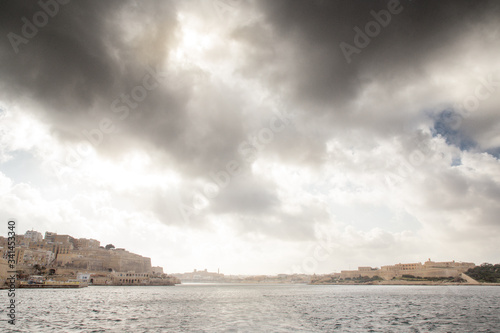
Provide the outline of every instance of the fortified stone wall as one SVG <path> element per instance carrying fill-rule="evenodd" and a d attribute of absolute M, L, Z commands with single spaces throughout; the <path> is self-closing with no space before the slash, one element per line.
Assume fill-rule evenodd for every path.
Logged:
<path fill-rule="evenodd" d="M 433 262 L 429 260 L 423 266 L 421 263 L 399 264 L 386 266 L 382 266 L 381 269 L 375 269 L 368 267 L 361 267 L 357 270 L 345 270 L 340 272 L 340 278 L 345 279 L 349 278 L 370 277 L 378 276 L 386 280 L 401 277 L 404 275 L 412 275 L 416 277 L 424 277 L 428 278 L 433 277 L 455 277 L 459 276 L 470 268 L 476 267 L 474 263 L 441 262 Z"/>

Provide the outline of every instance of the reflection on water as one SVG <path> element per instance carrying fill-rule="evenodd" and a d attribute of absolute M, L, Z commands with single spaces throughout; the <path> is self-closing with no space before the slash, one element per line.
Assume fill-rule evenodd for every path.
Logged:
<path fill-rule="evenodd" d="M 16 295 L 18 320 L 14 332 L 50 332 L 54 331 L 99 332 L 305 332 L 500 332 L 500 287 L 442 286 L 321 286 L 299 285 L 216 285 L 181 285 L 173 287 L 92 287 L 70 290 L 18 290 Z M 8 326 L 4 310 L 0 319 L 2 327 Z"/>

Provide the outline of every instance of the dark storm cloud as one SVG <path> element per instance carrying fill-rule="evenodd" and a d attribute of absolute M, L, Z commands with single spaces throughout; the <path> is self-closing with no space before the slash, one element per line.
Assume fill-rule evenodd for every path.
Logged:
<path fill-rule="evenodd" d="M 178 41 L 179 24 L 175 2 L 95 1 L 60 3 L 58 12 L 31 37 L 23 36 L 23 27 L 42 11 L 38 1 L 4 1 L 0 6 L 0 99 L 15 103 L 25 103 L 22 108 L 38 114 L 61 139 L 75 141 L 82 140 L 82 131 L 94 129 L 104 116 L 113 119 L 119 130 L 96 148 L 108 157 L 138 147 L 148 151 L 156 164 L 179 173 L 185 179 L 185 204 L 191 205 L 194 192 L 203 191 L 192 179 L 211 181 L 209 173 L 222 171 L 230 160 L 242 160 L 237 147 L 268 123 L 261 123 L 273 115 L 271 109 L 250 103 L 237 88 L 222 83 L 194 64 L 187 69 L 168 68 L 161 75 L 159 88 L 148 91 L 147 98 L 136 106 L 127 106 L 122 96 L 144 82 L 145 76 L 166 63 L 170 50 Z M 463 46 L 464 36 L 471 34 L 484 42 L 498 43 L 498 39 L 486 40 L 488 29 L 498 27 L 500 5 L 494 1 L 400 1 L 362 1 L 263 0 L 244 3 L 258 12 L 255 19 L 232 26 L 227 34 L 241 47 L 241 59 L 231 59 L 238 67 L 228 69 L 234 77 L 257 81 L 260 88 L 273 97 L 283 99 L 287 109 L 301 111 L 295 126 L 277 134 L 259 155 L 268 161 L 280 158 L 296 166 L 320 166 L 327 161 L 326 141 L 337 136 L 341 145 L 368 153 L 377 140 L 372 134 L 398 137 L 407 150 L 426 147 L 431 138 L 420 131 L 407 136 L 404 126 L 417 118 L 408 109 L 414 100 L 391 104 L 397 91 L 410 83 L 428 83 L 428 63 L 447 64 Z M 248 181 L 235 182 L 212 201 L 206 212 L 217 214 L 243 212 L 242 229 L 252 228 L 278 234 L 287 222 L 289 236 L 298 238 L 311 232 L 311 220 L 326 221 L 328 216 L 323 208 L 300 207 L 303 213 L 282 214 L 275 184 L 256 179 Z M 372 11 L 378 14 L 392 12 L 390 22 L 363 47 L 357 45 L 355 27 L 365 30 L 366 23 L 376 22 Z M 178 215 L 179 203 L 162 192 L 151 199 L 154 211 L 168 223 L 168 218 Z M 375 87 L 378 100 L 358 108 L 355 103 L 363 98 L 368 86 Z M 490 112 L 474 130 L 477 135 L 487 125 L 491 130 L 495 125 Z M 438 133 L 449 139 L 454 134 L 437 119 Z M 341 42 L 357 47 L 358 51 L 347 56 Z M 28 41 L 16 44 L 11 33 L 24 37 Z M 259 216 L 268 213 L 275 216 L 274 221 Z M 419 101 L 417 107 L 426 107 L 427 100 Z M 223 56 L 224 50 L 217 50 L 212 56 Z M 468 133 L 465 126 L 456 133 Z M 450 187 L 451 192 L 461 189 Z M 41 3 L 58 3 L 48 0 Z"/>
<path fill-rule="evenodd" d="M 327 157 L 325 142 L 337 137 L 345 144 L 356 146 L 361 142 L 376 141 L 377 137 L 396 138 L 404 145 L 407 155 L 420 148 L 427 158 L 434 154 L 428 144 L 430 137 L 422 138 L 418 128 L 427 118 L 429 108 L 433 117 L 444 107 L 435 103 L 456 104 L 449 96 L 456 86 L 435 85 L 433 76 L 440 67 L 444 68 L 456 62 L 457 69 L 465 58 L 456 58 L 472 51 L 478 64 L 487 65 L 491 59 L 488 55 L 498 43 L 498 22 L 500 7 L 495 1 L 322 1 L 278 1 L 255 1 L 258 11 L 263 12 L 263 19 L 236 29 L 232 36 L 246 50 L 239 72 L 246 77 L 266 82 L 268 88 L 298 110 L 298 132 L 288 132 L 274 143 L 272 150 L 284 161 L 311 165 L 324 163 Z M 356 26 L 366 34 L 366 24 L 390 13 L 390 22 L 384 26 L 379 25 L 381 31 L 370 38 L 369 44 L 361 48 L 356 42 Z M 497 122 L 495 113 L 485 112 L 482 104 L 481 111 L 482 124 L 478 124 L 474 130 L 463 128 L 460 133 L 468 133 L 470 142 L 476 141 L 478 135 L 494 128 Z M 349 62 L 341 47 L 343 42 L 358 48 L 359 53 L 348 54 Z M 411 94 L 418 89 L 427 90 L 421 97 Z M 475 80 L 471 72 L 470 80 Z"/>
<path fill-rule="evenodd" d="M 215 213 L 233 213 L 250 214 L 259 216 L 278 213 L 278 208 L 279 200 L 276 193 L 276 185 L 270 181 L 266 182 L 262 180 L 253 180 L 248 177 L 241 177 L 233 180 L 229 186 L 225 189 L 212 201 L 214 206 L 211 210 Z"/>
<path fill-rule="evenodd" d="M 76 141 L 91 137 L 103 117 L 111 119 L 118 130 L 118 134 L 103 138 L 97 133 L 92 141 L 98 150 L 108 155 L 114 155 L 136 146 L 160 152 L 159 162 L 179 166 L 184 172 L 199 175 L 221 167 L 236 154 L 236 144 L 244 139 L 238 114 L 241 102 L 231 89 L 215 85 L 204 72 L 194 66 L 187 69 L 170 68 L 159 70 L 168 58 L 168 52 L 178 40 L 177 10 L 171 1 L 138 2 L 132 1 L 100 1 L 72 2 L 63 5 L 51 0 L 46 3 L 58 4 L 57 12 L 28 39 L 25 35 L 25 20 L 32 22 L 43 9 L 33 1 L 3 2 L 1 13 L 1 25 L 2 44 L 0 53 L 2 98 L 8 101 L 30 100 L 55 133 L 62 139 Z M 147 98 L 139 103 L 130 100 L 131 91 L 139 85 L 147 84 L 158 86 L 154 79 L 147 78 L 156 70 L 156 77 L 162 80 L 160 86 L 147 92 Z M 200 90 L 194 101 L 192 92 L 195 88 Z M 25 38 L 26 42 L 19 43 L 19 38 Z M 28 103 L 24 108 L 31 110 Z"/>
<path fill-rule="evenodd" d="M 196 78 L 190 81 L 189 89 L 196 87 L 197 91 L 196 96 L 191 96 L 190 105 L 184 105 L 174 113 L 161 101 L 162 96 L 154 97 L 160 99 L 157 110 L 145 110 L 137 124 L 130 123 L 130 131 L 136 132 L 138 136 L 145 136 L 158 147 L 171 153 L 174 157 L 175 161 L 184 172 L 206 177 L 208 173 L 224 169 L 227 163 L 238 156 L 237 149 L 240 142 L 244 140 L 243 124 L 244 120 L 240 114 L 243 101 L 233 89 L 210 82 L 205 79 Z"/>
<path fill-rule="evenodd" d="M 143 67 L 147 64 L 154 66 L 160 63 L 165 56 L 165 48 L 161 48 L 171 39 L 171 32 L 175 25 L 175 17 L 169 2 L 143 4 L 139 5 L 129 1 L 100 1 L 72 2 L 63 5 L 54 1 L 46 3 L 58 4 L 58 10 L 53 17 L 48 16 L 47 23 L 38 27 L 34 25 L 38 13 L 44 12 L 39 4 L 34 1 L 2 2 L 1 19 L 2 50 L 1 55 L 2 66 L 1 70 L 3 97 L 8 99 L 29 97 L 42 104 L 51 120 L 64 122 L 64 125 L 81 119 L 94 105 L 134 86 L 144 73 Z M 128 25 L 134 27 L 134 21 L 119 21 L 120 17 L 152 23 L 140 27 L 144 29 L 142 37 L 127 43 L 122 39 Z M 147 53 L 143 59 L 138 59 L 144 49 L 153 47 L 156 52 Z M 26 43 L 13 42 L 12 33 L 25 39 Z M 30 30 L 29 25 L 36 28 Z"/>
<path fill-rule="evenodd" d="M 332 125 L 332 114 L 338 127 L 367 126 L 386 133 L 405 121 L 404 112 L 362 112 L 353 116 L 351 105 L 368 83 L 382 83 L 386 99 L 402 84 L 426 74 L 424 68 L 427 61 L 449 57 L 447 50 L 474 26 L 489 23 L 500 11 L 496 2 L 450 1 L 431 2 L 393 1 L 259 1 L 254 4 L 258 11 L 262 11 L 264 19 L 235 28 L 231 36 L 247 48 L 240 67 L 235 73 L 259 79 L 290 104 L 302 108 L 307 116 L 315 114 L 316 120 L 303 119 L 302 132 L 294 136 L 295 144 L 279 151 L 285 156 L 296 147 L 308 152 L 307 161 L 321 163 L 324 152 L 324 142 L 333 134 L 324 128 Z M 149 68 L 158 68 L 168 56 L 168 50 L 176 41 L 176 8 L 171 2 L 93 1 L 59 4 L 58 12 L 26 43 L 17 44 L 17 54 L 9 34 L 23 35 L 24 18 L 31 22 L 41 9 L 39 3 L 28 1 L 2 3 L 1 20 L 2 48 L 0 52 L 2 97 L 6 100 L 33 99 L 43 107 L 43 114 L 58 135 L 67 139 L 80 140 L 82 128 L 93 128 L 103 116 L 114 116 L 110 104 L 117 98 L 142 82 Z M 129 147 L 133 140 L 165 153 L 165 163 L 178 163 L 188 172 L 199 175 L 221 167 L 236 155 L 237 146 L 246 136 L 242 123 L 248 120 L 239 115 L 243 101 L 228 87 L 205 88 L 214 84 L 202 71 L 194 68 L 189 71 L 168 72 L 168 83 L 161 89 L 153 90 L 121 126 L 122 138 L 99 148 L 111 153 Z M 350 55 L 352 61 L 348 64 L 339 44 L 343 42 L 356 46 L 354 26 L 365 30 L 365 24 L 374 20 L 372 11 L 378 12 L 398 8 L 389 21 L 361 52 Z M 194 86 L 203 88 L 192 105 Z M 184 85 L 172 87 L 173 81 L 183 81 Z"/>
<path fill-rule="evenodd" d="M 272 30 L 275 35 L 275 42 L 285 39 L 292 42 L 293 66 L 277 85 L 290 85 L 290 94 L 297 101 L 303 102 L 331 104 L 341 107 L 356 97 L 366 83 L 376 80 L 383 80 L 397 88 L 399 82 L 403 82 L 421 74 L 424 65 L 429 61 L 446 55 L 448 49 L 475 25 L 486 24 L 500 15 L 499 4 L 493 1 L 401 1 L 398 7 L 399 1 L 279 1 L 261 1 L 257 3 L 265 14 L 265 21 L 272 26 Z M 375 20 L 371 10 L 378 14 L 381 10 L 388 12 L 390 7 L 397 8 L 386 27 L 380 27 L 380 32 L 369 40 L 367 47 L 359 48 L 361 52 L 350 55 L 351 63 L 348 64 L 340 46 L 342 41 L 356 47 L 354 39 L 356 33 L 353 29 L 357 26 L 364 31 L 367 23 Z"/>

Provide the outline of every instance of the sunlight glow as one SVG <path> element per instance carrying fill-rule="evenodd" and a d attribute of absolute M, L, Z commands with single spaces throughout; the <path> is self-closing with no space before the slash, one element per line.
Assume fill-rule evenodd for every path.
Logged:
<path fill-rule="evenodd" d="M 203 67 L 204 61 L 207 52 L 211 50 L 215 45 L 216 35 L 209 31 L 204 23 L 196 18 L 179 13 L 178 18 L 180 27 L 178 33 L 178 43 L 176 48 L 171 51 L 174 59 L 174 61 L 181 63 L 192 63 L 197 65 Z"/>

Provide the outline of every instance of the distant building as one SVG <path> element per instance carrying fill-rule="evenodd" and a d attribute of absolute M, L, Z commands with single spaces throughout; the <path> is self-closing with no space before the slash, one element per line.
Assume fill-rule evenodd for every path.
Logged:
<path fill-rule="evenodd" d="M 380 269 L 368 267 L 359 267 L 358 270 L 343 270 L 340 274 L 340 278 L 345 279 L 349 279 L 363 277 L 370 277 L 378 276 L 386 280 L 388 280 L 406 275 L 411 275 L 421 277 L 456 277 L 470 269 L 475 267 L 475 263 L 459 262 L 452 261 L 450 262 L 433 262 L 430 259 L 423 264 L 419 263 L 408 263 L 383 266 Z"/>
<path fill-rule="evenodd" d="M 32 230 L 27 230 L 24 236 L 32 242 L 40 242 L 43 240 L 43 236 L 40 232 Z"/>
<path fill-rule="evenodd" d="M 92 239 L 81 238 L 76 240 L 76 248 L 79 249 L 84 249 L 99 248 L 100 244 L 100 243 L 98 240 Z"/>
<path fill-rule="evenodd" d="M 60 235 L 54 234 L 53 241 L 55 243 L 67 244 L 71 244 L 72 249 L 77 247 L 77 239 L 73 238 L 72 236 L 66 235 Z"/>
<path fill-rule="evenodd" d="M 45 232 L 45 241 L 48 242 L 54 242 L 54 237 L 58 234 L 51 232 Z"/>
<path fill-rule="evenodd" d="M 78 272 L 77 275 L 77 280 L 81 282 L 84 282 L 89 283 L 90 281 L 91 275 L 90 273 L 86 273 Z"/>
<path fill-rule="evenodd" d="M 95 274 L 91 274 L 90 281 L 91 284 L 96 285 L 112 285 L 113 283 L 112 274 L 108 273 L 105 274 L 101 273 L 93 273 Z"/>
<path fill-rule="evenodd" d="M 77 239 L 68 235 L 59 235 L 53 232 L 45 232 L 45 238 L 42 239 L 40 232 L 32 230 L 16 237 L 15 259 L 20 270 L 37 265 L 68 274 L 74 275 L 76 271 L 85 271 L 103 275 L 96 276 L 96 281 L 105 284 L 111 283 L 111 278 L 106 275 L 112 272 L 135 272 L 134 274 L 152 274 L 151 259 L 128 251 L 122 248 L 108 250 L 100 247 L 100 241 L 93 239 L 81 238 Z M 7 238 L 0 236 L 0 257 L 6 259 L 8 251 L 7 244 Z M 156 267 L 154 271 L 162 275 L 164 270 L 160 267 Z"/>
<path fill-rule="evenodd" d="M 164 274 L 163 267 L 157 266 L 153 266 L 152 269 L 152 273 L 158 275 Z"/>
<path fill-rule="evenodd" d="M 149 274 L 147 273 L 138 273 L 131 271 L 129 272 L 116 272 L 111 274 L 113 279 L 113 283 L 119 285 L 121 284 L 126 285 L 139 285 L 144 284 L 149 281 Z"/>
<path fill-rule="evenodd" d="M 16 244 L 16 247 L 29 247 L 31 240 L 23 235 L 17 235 L 15 240 Z"/>
<path fill-rule="evenodd" d="M 24 262 L 34 266 L 35 265 L 37 264 L 41 266 L 47 266 L 51 263 L 52 263 L 55 258 L 55 254 L 53 252 L 46 250 L 31 249 L 27 249 L 25 252 L 24 257 Z"/>
<path fill-rule="evenodd" d="M 33 249 L 28 248 L 24 247 L 15 248 L 15 255 L 14 259 L 16 260 L 16 264 L 20 265 L 31 266 L 38 265 L 42 266 L 46 266 L 50 264 L 55 258 L 55 254 L 53 252 L 45 250 Z M 2 257 L 6 258 L 6 251 L 2 251 Z"/>
<path fill-rule="evenodd" d="M 224 274 L 221 274 L 217 272 L 208 272 L 207 268 L 202 271 L 195 269 L 194 268 L 193 272 L 181 273 L 172 274 L 173 276 L 178 278 L 183 281 L 188 282 L 220 282 L 224 280 Z"/>
<path fill-rule="evenodd" d="M 11 273 L 9 273 L 9 267 L 8 262 L 6 259 L 0 258 L 0 286 L 3 286 L 6 282 L 9 277 L 10 277 Z"/>

